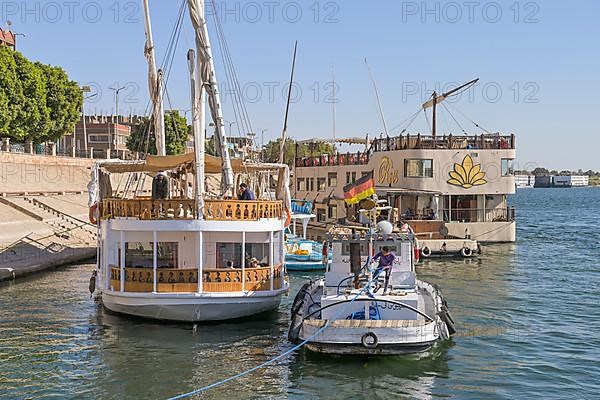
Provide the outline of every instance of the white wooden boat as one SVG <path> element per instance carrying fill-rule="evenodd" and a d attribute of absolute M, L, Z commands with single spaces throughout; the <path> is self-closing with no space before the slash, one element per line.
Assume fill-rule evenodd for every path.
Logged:
<path fill-rule="evenodd" d="M 277 308 L 282 295 L 288 290 L 284 260 L 285 241 L 284 234 L 290 216 L 289 169 L 285 164 L 264 164 L 246 160 L 230 160 L 224 122 L 204 11 L 204 2 L 200 0 L 187 0 L 195 32 L 199 56 L 197 62 L 193 50 L 188 53 L 191 82 L 195 152 L 183 155 L 165 156 L 164 117 L 162 113 L 162 75 L 155 66 L 147 0 L 145 8 L 150 90 L 153 103 L 153 129 L 159 154 L 140 161 L 107 160 L 96 164 L 90 185 L 90 219 L 97 224 L 99 234 L 97 284 L 104 306 L 113 312 L 161 320 L 184 321 L 214 321 L 241 318 Z M 216 137 L 220 146 L 220 159 L 204 155 L 207 96 Z M 160 196 L 150 196 L 142 190 L 162 174 L 167 178 L 167 187 Z M 257 196 L 256 200 L 238 200 L 236 183 L 247 182 Z M 205 187 L 208 174 L 220 180 L 220 194 L 209 194 Z M 277 182 L 275 191 L 270 185 Z"/>

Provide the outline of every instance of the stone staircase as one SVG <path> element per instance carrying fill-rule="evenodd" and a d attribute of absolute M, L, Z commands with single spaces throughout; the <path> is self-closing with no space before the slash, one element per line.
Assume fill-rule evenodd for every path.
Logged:
<path fill-rule="evenodd" d="M 4 204 L 8 204 L 15 209 L 38 221 L 42 222 L 48 226 L 56 236 L 62 239 L 86 243 L 91 245 L 97 243 L 97 230 L 95 226 L 77 216 L 70 215 L 47 204 L 35 197 L 29 196 L 23 196 L 21 197 L 9 197 L 1 199 Z"/>

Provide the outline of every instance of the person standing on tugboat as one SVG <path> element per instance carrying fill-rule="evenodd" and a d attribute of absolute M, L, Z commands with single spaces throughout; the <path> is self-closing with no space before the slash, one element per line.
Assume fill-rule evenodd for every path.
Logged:
<path fill-rule="evenodd" d="M 381 251 L 376 254 L 373 258 L 373 261 L 379 261 L 379 265 L 373 274 L 378 275 L 382 273 L 380 272 L 385 272 L 384 295 L 387 291 L 389 281 L 391 274 L 392 267 L 396 256 L 393 252 L 391 252 L 389 246 L 384 246 Z"/>

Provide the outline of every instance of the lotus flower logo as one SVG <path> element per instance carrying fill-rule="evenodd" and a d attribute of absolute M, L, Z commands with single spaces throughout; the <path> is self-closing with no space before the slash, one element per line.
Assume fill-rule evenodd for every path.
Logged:
<path fill-rule="evenodd" d="M 449 184 L 461 187 L 465 189 L 469 189 L 475 186 L 480 186 L 486 184 L 485 176 L 485 172 L 481 171 L 481 164 L 474 165 L 473 160 L 470 155 L 466 155 L 461 164 L 454 163 L 454 170 L 449 173 L 450 179 L 446 182 Z"/>

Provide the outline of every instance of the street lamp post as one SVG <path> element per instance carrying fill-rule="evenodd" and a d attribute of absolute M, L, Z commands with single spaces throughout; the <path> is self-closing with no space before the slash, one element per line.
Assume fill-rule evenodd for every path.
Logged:
<path fill-rule="evenodd" d="M 115 107 L 116 121 L 114 125 L 114 137 L 109 139 L 109 151 L 112 153 L 113 140 L 116 140 L 116 137 L 118 137 L 118 128 L 119 114 L 118 110 L 119 104 L 119 95 L 120 91 L 126 88 L 126 86 L 121 87 L 117 84 L 114 86 L 109 88 L 109 90 L 111 90 L 115 92 Z"/>
<path fill-rule="evenodd" d="M 264 133 L 268 131 L 268 129 L 262 129 L 261 132 L 261 161 L 264 162 L 264 154 L 265 148 L 264 137 Z"/>
<path fill-rule="evenodd" d="M 87 158 L 88 150 L 88 144 L 87 129 L 86 125 L 85 104 L 85 99 L 86 101 L 85 93 L 89 93 L 92 91 L 91 90 L 90 86 L 84 86 L 79 90 L 81 90 L 83 94 L 82 109 L 82 113 L 83 133 L 84 147 Z M 93 96 L 89 96 L 91 97 L 95 96 L 95 93 Z M 76 137 L 75 139 L 75 145 L 76 143 Z"/>

